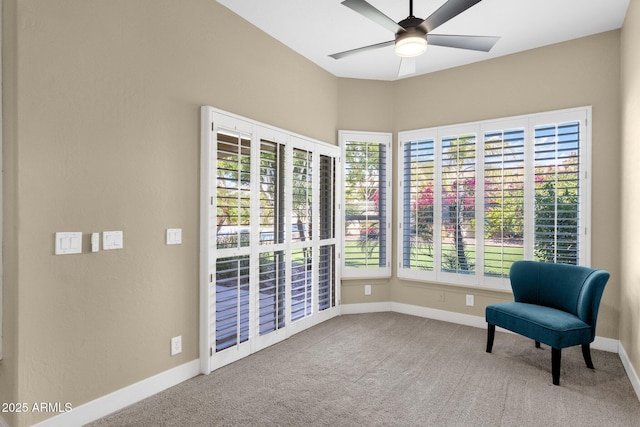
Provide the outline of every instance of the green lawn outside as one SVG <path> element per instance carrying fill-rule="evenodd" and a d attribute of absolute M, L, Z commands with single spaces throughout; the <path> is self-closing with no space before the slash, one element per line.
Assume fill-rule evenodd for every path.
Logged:
<path fill-rule="evenodd" d="M 510 246 L 503 247 L 495 246 L 487 246 L 485 256 L 485 274 L 490 275 L 500 275 L 501 271 L 506 277 L 511 264 L 515 261 L 523 258 L 524 249 L 520 247 Z M 358 268 L 377 267 L 379 252 L 377 246 L 372 252 L 371 256 L 367 259 L 364 251 L 357 241 L 348 241 L 345 246 L 345 266 L 349 268 Z M 414 248 L 411 263 L 413 268 L 418 269 L 433 270 L 433 260 L 426 247 L 420 253 L 414 252 L 419 248 Z M 475 245 L 470 245 L 465 247 L 466 257 L 472 271 L 474 270 L 475 262 L 476 258 Z M 446 245 L 443 249 L 443 254 L 447 254 L 451 257 L 455 258 L 455 245 Z M 496 254 L 492 257 L 489 252 L 492 248 L 498 256 L 503 250 L 502 256 L 505 262 L 503 264 Z"/>

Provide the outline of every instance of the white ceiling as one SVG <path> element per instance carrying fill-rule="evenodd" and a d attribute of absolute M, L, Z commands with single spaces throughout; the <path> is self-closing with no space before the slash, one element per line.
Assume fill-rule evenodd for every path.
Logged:
<path fill-rule="evenodd" d="M 426 53 L 417 59 L 417 75 L 445 69 L 620 28 L 623 22 L 630 0 L 484 0 L 434 30 L 433 34 L 450 34 L 500 36 L 501 38 L 489 53 L 434 46 L 429 46 Z M 336 60 L 327 55 L 394 39 L 393 33 L 341 4 L 341 0 L 216 0 L 238 15 L 329 72 L 339 77 L 382 80 L 396 80 L 400 61 L 391 46 Z M 366 0 L 373 6 L 397 22 L 409 16 L 409 0 Z M 439 8 L 446 0 L 414 0 L 414 16 L 424 19 Z"/>

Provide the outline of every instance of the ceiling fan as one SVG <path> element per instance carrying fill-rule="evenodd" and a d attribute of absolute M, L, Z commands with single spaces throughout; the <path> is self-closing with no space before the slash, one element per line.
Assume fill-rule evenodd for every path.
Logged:
<path fill-rule="evenodd" d="M 413 0 L 409 0 L 409 17 L 397 23 L 364 0 L 346 0 L 341 3 L 358 13 L 395 33 L 395 40 L 388 41 L 329 55 L 335 60 L 363 52 L 394 45 L 396 54 L 401 57 L 401 61 L 398 76 L 400 77 L 416 73 L 416 63 L 415 58 L 425 52 L 428 45 L 448 47 L 488 52 L 500 38 L 499 37 L 489 36 L 454 35 L 440 35 L 430 34 L 433 30 L 481 1 L 482 0 L 449 0 L 426 19 L 416 18 L 413 14 Z"/>

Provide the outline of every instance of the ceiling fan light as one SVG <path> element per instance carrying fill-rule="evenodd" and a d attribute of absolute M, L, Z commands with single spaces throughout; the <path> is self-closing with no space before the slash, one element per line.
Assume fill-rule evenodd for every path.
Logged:
<path fill-rule="evenodd" d="M 427 42 L 424 36 L 420 35 L 410 34 L 405 37 L 400 37 L 396 40 L 395 47 L 395 51 L 398 56 L 403 57 L 414 57 L 418 56 L 422 54 L 426 51 L 427 47 Z"/>

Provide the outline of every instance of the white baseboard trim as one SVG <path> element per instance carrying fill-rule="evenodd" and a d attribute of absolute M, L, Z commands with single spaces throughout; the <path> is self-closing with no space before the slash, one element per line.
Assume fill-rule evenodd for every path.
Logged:
<path fill-rule="evenodd" d="M 614 339 L 605 337 L 596 336 L 594 342 L 589 346 L 593 349 L 609 352 L 615 353 L 619 353 L 619 348 L 620 344 L 619 340 Z"/>
<path fill-rule="evenodd" d="M 196 376 L 200 373 L 200 361 L 197 359 L 151 377 L 74 408 L 70 411 L 53 417 L 35 425 L 39 427 L 54 427 L 79 426 L 96 420 L 128 406 Z"/>
<path fill-rule="evenodd" d="M 391 311 L 411 315 L 475 327 L 482 328 L 486 328 L 487 324 L 485 318 L 481 316 L 470 315 L 448 311 L 402 303 L 390 302 L 374 303 L 346 304 L 341 306 L 341 314 L 357 314 L 375 312 Z M 619 340 L 603 337 L 596 337 L 590 348 L 610 352 L 619 353 Z M 512 332 L 498 327 L 500 331 L 512 333 Z"/>
<path fill-rule="evenodd" d="M 618 351 L 621 361 L 634 390 L 639 400 L 640 400 L 640 378 L 638 374 L 635 370 L 631 362 L 628 357 L 623 345 L 620 342 Z"/>
<path fill-rule="evenodd" d="M 378 312 L 387 312 L 392 311 L 392 307 L 391 302 L 379 302 L 377 303 L 368 303 L 348 304 L 340 305 L 341 311 L 341 315 L 356 314 L 360 314 Z"/>
<path fill-rule="evenodd" d="M 141 381 L 79 406 L 68 412 L 53 417 L 35 425 L 37 427 L 63 427 L 71 425 L 81 425 L 94 421 L 196 376 L 200 373 L 200 361 L 197 359 Z M 341 305 L 341 314 L 346 315 L 389 311 L 481 328 L 486 328 L 486 322 L 484 317 L 471 315 L 401 303 L 387 302 L 350 304 Z M 597 336 L 591 348 L 611 352 L 618 353 L 636 394 L 640 401 L 640 379 L 620 342 L 614 339 Z M 0 427 L 9 427 L 7 423 L 0 416 Z"/>
<path fill-rule="evenodd" d="M 405 314 L 453 323 L 480 328 L 487 328 L 486 320 L 482 317 L 453 312 L 426 307 L 394 302 L 392 305 L 392 311 Z"/>

